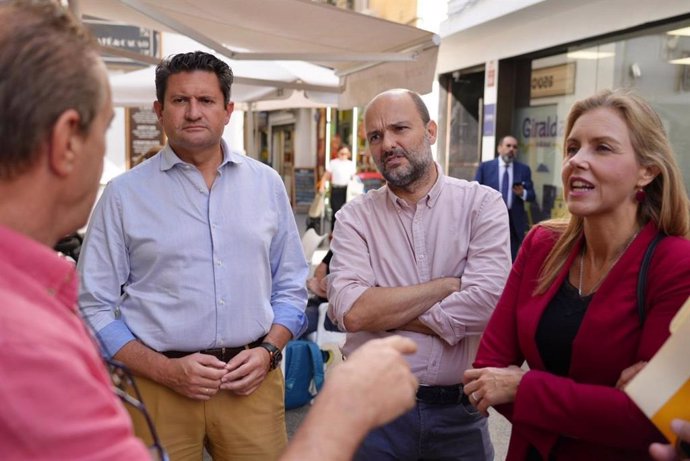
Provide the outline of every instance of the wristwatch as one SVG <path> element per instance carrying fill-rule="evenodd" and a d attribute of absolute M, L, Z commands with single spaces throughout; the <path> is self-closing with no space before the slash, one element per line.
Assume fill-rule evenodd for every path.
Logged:
<path fill-rule="evenodd" d="M 262 347 L 268 351 L 270 356 L 270 365 L 269 369 L 272 370 L 279 366 L 282 360 L 282 353 L 280 349 L 273 344 L 269 342 L 263 342 L 257 347 Z"/>

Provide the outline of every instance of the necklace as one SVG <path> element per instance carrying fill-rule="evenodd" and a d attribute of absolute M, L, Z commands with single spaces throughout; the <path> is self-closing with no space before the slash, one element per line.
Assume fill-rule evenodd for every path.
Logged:
<path fill-rule="evenodd" d="M 627 250 L 631 244 L 635 239 L 639 232 L 638 229 L 633 235 L 627 242 L 622 250 L 618 254 L 616 257 L 599 278 L 586 296 L 588 296 L 595 292 L 613 267 Z M 580 256 L 579 273 L 578 293 L 580 297 L 583 297 L 583 293 L 582 289 L 584 268 L 584 256 L 585 248 L 583 244 L 583 249 Z"/>

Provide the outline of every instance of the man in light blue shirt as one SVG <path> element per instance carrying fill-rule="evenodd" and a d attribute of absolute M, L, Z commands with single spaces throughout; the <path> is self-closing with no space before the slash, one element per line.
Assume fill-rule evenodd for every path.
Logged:
<path fill-rule="evenodd" d="M 124 363 L 138 375 L 137 383 L 166 447 L 174 459 L 200 459 L 204 445 L 216 460 L 245 456 L 255 459 L 276 459 L 286 444 L 283 398 L 283 378 L 278 367 L 283 346 L 306 329 L 305 307 L 307 266 L 283 181 L 274 170 L 250 158 L 231 152 L 221 136 L 234 108 L 229 96 L 233 73 L 226 64 L 206 52 L 179 54 L 160 63 L 156 71 L 157 100 L 153 105 L 169 142 L 159 154 L 110 182 L 92 216 L 78 265 L 83 278 L 79 304 L 89 322 L 94 326 L 106 354 Z M 146 424 L 135 412 L 131 412 L 137 434 L 146 438 Z"/>

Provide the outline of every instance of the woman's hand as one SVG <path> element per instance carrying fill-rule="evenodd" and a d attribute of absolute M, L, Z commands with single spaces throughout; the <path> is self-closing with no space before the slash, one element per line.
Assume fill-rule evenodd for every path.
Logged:
<path fill-rule="evenodd" d="M 648 363 L 645 361 L 640 361 L 622 371 L 620 376 L 616 384 L 615 388 L 622 390 L 644 367 Z"/>
<path fill-rule="evenodd" d="M 506 368 L 496 368 L 492 367 L 466 370 L 464 374 L 464 393 L 469 396 L 470 402 L 481 412 L 488 417 L 488 407 L 513 402 L 515 398 L 519 384 L 526 371 L 516 366 L 512 365 Z"/>

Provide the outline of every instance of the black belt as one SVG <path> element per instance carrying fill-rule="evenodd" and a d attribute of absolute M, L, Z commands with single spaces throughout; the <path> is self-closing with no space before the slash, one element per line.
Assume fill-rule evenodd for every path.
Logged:
<path fill-rule="evenodd" d="M 420 385 L 416 394 L 416 401 L 432 404 L 437 404 L 448 405 L 462 403 L 469 404 L 469 398 L 463 393 L 463 384 L 455 384 L 457 385 L 441 386 L 428 386 Z"/>
<path fill-rule="evenodd" d="M 348 186 L 347 185 L 343 186 L 340 186 L 334 185 L 333 184 L 332 189 L 347 189 Z"/>
<path fill-rule="evenodd" d="M 209 349 L 197 351 L 164 351 L 160 353 L 169 358 L 173 359 L 180 358 L 196 353 L 200 353 L 214 356 L 224 362 L 228 362 L 242 351 L 259 346 L 262 342 L 263 338 L 246 345 L 238 347 L 228 347 Z"/>

